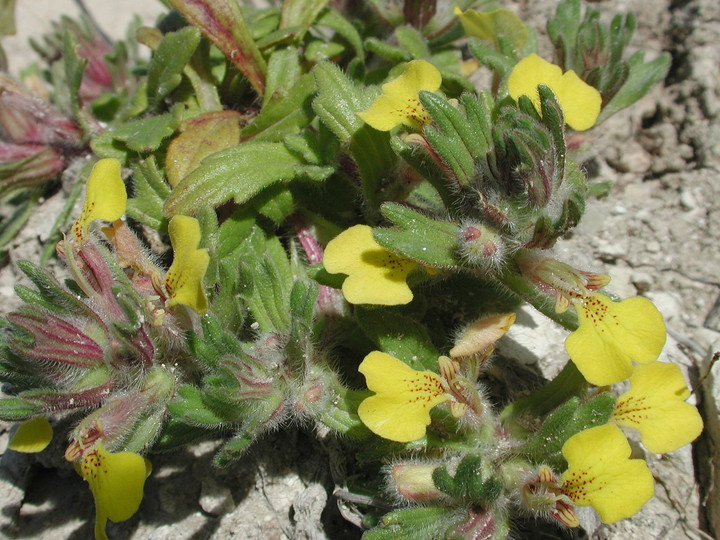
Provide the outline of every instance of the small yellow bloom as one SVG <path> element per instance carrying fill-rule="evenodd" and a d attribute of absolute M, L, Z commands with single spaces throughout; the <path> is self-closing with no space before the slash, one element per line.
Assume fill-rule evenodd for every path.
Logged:
<path fill-rule="evenodd" d="M 21 423 L 8 444 L 8 448 L 17 452 L 30 453 L 40 452 L 48 446 L 52 438 L 52 427 L 45 417 L 38 417 Z"/>
<path fill-rule="evenodd" d="M 201 233 L 199 223 L 195 218 L 179 215 L 175 215 L 169 222 L 168 230 L 174 254 L 172 264 L 166 273 L 165 284 L 170 297 L 167 303 L 168 307 L 178 304 L 187 305 L 202 316 L 207 310 L 207 301 L 203 284 L 203 279 L 209 263 L 209 255 L 207 249 L 197 249 L 201 239 Z"/>
<path fill-rule="evenodd" d="M 475 37 L 491 42 L 498 48 L 498 35 L 504 35 L 509 38 L 515 50 L 519 51 L 526 45 L 529 35 L 527 28 L 519 18 L 512 12 L 506 9 L 500 9 L 489 12 L 479 12 L 470 8 L 464 12 L 455 6 L 454 13 L 459 19 L 466 34 Z"/>
<path fill-rule="evenodd" d="M 522 94 L 530 98 L 537 110 L 541 111 L 538 85 L 545 85 L 553 91 L 563 112 L 566 123 L 572 128 L 578 131 L 587 130 L 594 125 L 600 112 L 602 100 L 600 93 L 593 87 L 582 81 L 572 69 L 563 74 L 560 67 L 550 63 L 533 53 L 521 60 L 513 69 L 508 80 L 508 92 L 516 101 Z"/>
<path fill-rule="evenodd" d="M 357 225 L 348 229 L 329 242 L 326 248 L 323 260 L 324 267 L 330 273 L 341 273 L 349 275 L 342 284 L 343 294 L 348 302 L 355 304 L 399 305 L 409 303 L 413 298 L 413 294 L 406 282 L 408 273 L 418 266 L 415 262 L 395 255 L 378 244 L 372 236 L 372 228 L 366 225 Z"/>
<path fill-rule="evenodd" d="M 604 294 L 596 293 L 587 297 L 578 299 L 575 303 L 578 313 L 580 325 L 576 331 L 569 335 L 565 342 L 565 347 L 572 360 L 588 382 L 600 386 L 616 383 L 626 379 L 632 374 L 632 362 L 647 364 L 656 361 L 666 341 L 666 331 L 662 316 L 652 302 L 642 297 L 629 298 L 619 302 L 614 302 Z"/>
<path fill-rule="evenodd" d="M 401 361 L 383 352 L 374 351 L 367 355 L 359 367 L 359 371 L 365 376 L 368 388 L 376 394 L 361 401 L 358 411 L 360 419 L 371 431 L 384 438 L 398 442 L 409 442 L 422 438 L 425 434 L 426 428 L 431 422 L 430 409 L 448 400 L 441 377 L 430 371 L 416 371 Z"/>
<path fill-rule="evenodd" d="M 142 500 L 145 480 L 150 472 L 150 463 L 140 455 L 131 452 L 111 453 L 106 451 L 101 444 L 97 443 L 94 449 L 85 454 L 81 462 L 75 465 L 77 471 L 88 483 L 94 499 L 96 512 L 95 533 L 96 540 L 107 540 L 105 528 L 108 519 L 114 522 L 127 520 L 137 511 Z"/>
<path fill-rule="evenodd" d="M 667 363 L 655 362 L 648 365 L 639 365 L 635 367 L 629 380 L 631 389 L 619 397 L 611 420 L 619 425 L 636 429 L 640 432 L 643 445 L 652 453 L 664 453 L 673 451 L 691 442 L 698 437 L 703 428 L 703 420 L 695 407 L 685 402 L 690 394 L 678 365 Z"/>
<path fill-rule="evenodd" d="M 423 90 L 433 92 L 437 91 L 440 87 L 442 80 L 440 72 L 429 62 L 422 60 L 414 60 L 409 62 L 403 74 L 382 86 L 383 94 L 377 97 L 366 111 L 357 113 L 360 118 L 372 127 L 381 131 L 389 131 L 401 123 L 417 130 L 432 119 L 419 101 L 419 92 Z"/>
<path fill-rule="evenodd" d="M 604 523 L 612 523 L 634 515 L 654 494 L 653 477 L 644 460 L 640 459 L 628 459 L 631 454 L 631 448 L 621 430 L 612 423 L 588 429 L 573 436 L 564 443 L 562 452 L 568 464 L 568 469 L 563 473 L 561 492 L 572 500 L 576 506 L 592 506 L 598 513 Z"/>
<path fill-rule="evenodd" d="M 87 232 L 90 225 L 95 219 L 102 219 L 108 221 L 114 221 L 120 218 L 126 211 L 127 195 L 124 183 L 122 179 L 120 162 L 116 158 L 100 159 L 93 167 L 87 183 L 85 203 L 81 214 L 71 229 L 80 245 L 87 240 Z"/>

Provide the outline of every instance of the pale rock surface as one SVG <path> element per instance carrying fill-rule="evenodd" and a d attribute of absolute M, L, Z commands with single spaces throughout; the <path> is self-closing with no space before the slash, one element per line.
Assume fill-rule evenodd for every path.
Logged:
<path fill-rule="evenodd" d="M 695 396 L 706 420 L 706 431 L 697 444 L 663 456 L 646 456 L 658 481 L 655 498 L 633 519 L 609 526 L 601 525 L 592 511 L 580 511 L 582 521 L 591 538 L 616 540 L 695 539 L 720 536 L 720 419 L 720 366 L 709 371 L 712 352 L 720 349 L 720 324 L 708 324 L 720 292 L 720 181 L 720 47 L 720 4 L 715 0 L 606 0 L 595 5 L 604 12 L 633 11 L 639 16 L 634 44 L 653 58 L 667 49 L 674 55 L 673 69 L 667 80 L 634 105 L 591 132 L 593 152 L 585 165 L 593 181 L 613 181 L 610 198 L 590 202 L 580 226 L 555 248 L 557 257 L 582 269 L 608 273 L 614 278 L 610 288 L 623 296 L 643 294 L 653 299 L 666 317 L 671 333 L 661 359 L 681 363 L 693 388 L 706 375 Z M 289 428 L 260 442 L 241 463 L 223 470 L 212 467 L 211 458 L 218 442 L 207 442 L 173 454 L 153 456 L 154 469 L 139 513 L 130 520 L 107 528 L 112 538 L 153 540 L 204 539 L 358 538 L 359 531 L 339 518 L 332 492 L 336 482 L 327 469 L 328 460 L 338 461 L 337 451 L 328 453 L 310 434 Z M 36 460 L 7 451 L 0 462 L 0 536 L 46 540 L 89 538 L 92 534 L 92 496 L 70 466 L 43 454 Z M 563 332 L 525 307 L 508 337 L 498 346 L 499 356 L 517 357 L 546 377 L 554 375 L 568 359 L 562 346 Z M 40 36 L 61 13 L 77 14 L 76 4 L 70 0 L 18 0 L 19 36 L 2 41 L 15 72 L 34 56 L 26 44 L 27 36 Z M 135 11 L 149 25 L 163 8 L 159 2 L 116 0 L 109 2 L 87 2 L 94 16 L 111 37 L 121 37 Z M 57 201 L 48 201 L 33 231 L 17 239 L 11 259 L 36 258 L 51 213 L 59 211 Z M 547 19 L 556 4 L 555 0 L 506 3 L 530 23 Z M 0 290 L 4 312 L 18 306 L 11 288 L 19 279 L 12 263 L 0 269 Z M 542 25 L 537 24 L 542 53 L 551 56 Z M 0 423 L 0 448 L 5 448 L 9 426 Z"/>

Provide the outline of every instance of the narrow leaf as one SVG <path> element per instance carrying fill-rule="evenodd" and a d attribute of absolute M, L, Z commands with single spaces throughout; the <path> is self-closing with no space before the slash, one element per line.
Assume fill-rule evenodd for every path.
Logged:
<path fill-rule="evenodd" d="M 202 206 L 218 206 L 234 198 L 238 204 L 242 204 L 265 188 L 277 182 L 290 180 L 302 171 L 302 160 L 280 143 L 270 142 L 246 142 L 207 156 L 197 168 L 183 179 L 173 190 L 165 205 L 164 214 L 169 217 L 177 214 L 192 215 Z"/>
<path fill-rule="evenodd" d="M 149 63 L 146 88 L 149 106 L 153 109 L 181 83 L 183 71 L 200 42 L 200 33 L 197 28 L 190 26 L 177 31 L 166 34 L 159 43 Z"/>

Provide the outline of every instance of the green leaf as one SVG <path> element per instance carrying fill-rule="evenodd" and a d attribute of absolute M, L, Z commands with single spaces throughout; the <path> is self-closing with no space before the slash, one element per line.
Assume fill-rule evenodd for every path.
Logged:
<path fill-rule="evenodd" d="M 277 268 L 271 261 L 261 260 L 260 262 L 251 265 L 249 275 L 252 280 L 252 294 L 247 300 L 250 309 L 262 332 L 276 331 L 285 332 L 289 329 L 291 320 L 288 313 L 289 295 L 291 284 L 283 278 L 281 269 Z"/>
<path fill-rule="evenodd" d="M 385 183 L 393 180 L 393 173 L 398 158 L 392 151 L 389 142 L 391 135 L 387 132 L 380 132 L 367 125 L 364 125 L 354 133 L 350 147 L 351 154 L 357 165 L 361 177 L 365 201 L 372 212 L 379 206 L 381 193 Z"/>
<path fill-rule="evenodd" d="M 457 254 L 457 242 L 460 232 L 460 226 L 452 222 L 438 221 L 419 213 L 412 209 L 397 203 L 384 203 L 381 208 L 382 214 L 399 228 L 397 229 L 374 229 L 373 236 L 378 243 L 389 250 L 416 261 L 424 265 L 434 267 L 455 267 L 461 264 Z"/>
<path fill-rule="evenodd" d="M 280 19 L 280 10 L 276 8 L 270 8 L 256 11 L 254 11 L 247 13 L 247 24 L 252 36 L 256 41 L 277 29 Z"/>
<path fill-rule="evenodd" d="M 302 74 L 302 70 L 300 64 L 300 57 L 297 48 L 293 47 L 284 47 L 273 52 L 269 57 L 266 84 L 266 89 L 263 101 L 262 107 L 265 107 L 272 99 L 276 100 L 284 98 L 295 84 Z"/>
<path fill-rule="evenodd" d="M 72 32 L 66 31 L 64 35 L 63 65 L 64 67 L 65 83 L 70 96 L 70 103 L 75 117 L 79 122 L 83 123 L 82 106 L 82 101 L 80 95 L 80 87 L 82 82 L 83 76 L 88 60 L 79 56 L 76 51 L 78 47 L 77 39 Z"/>
<path fill-rule="evenodd" d="M 671 60 L 669 53 L 664 53 L 650 62 L 643 62 L 644 55 L 643 51 L 637 51 L 628 61 L 630 71 L 628 77 L 613 98 L 603 108 L 596 123 L 601 122 L 620 110 L 629 106 L 646 94 L 651 87 L 665 78 L 670 68 Z"/>
<path fill-rule="evenodd" d="M 294 282 L 293 272 L 285 250 L 278 238 L 268 234 L 256 225 L 249 236 L 237 250 L 240 262 L 241 280 L 243 284 L 242 295 L 246 300 L 255 319 L 262 331 L 287 331 L 290 325 L 289 298 Z"/>
<path fill-rule="evenodd" d="M 259 141 L 280 141 L 287 135 L 296 133 L 309 124 L 312 119 L 311 99 L 315 89 L 313 78 L 310 74 L 306 74 L 301 77 L 289 88 L 277 87 L 273 95 L 254 120 L 240 131 L 241 140 L 253 138 Z"/>
<path fill-rule="evenodd" d="M 330 60 L 334 57 L 341 55 L 346 49 L 346 48 L 343 44 L 334 42 L 328 42 L 321 40 L 311 40 L 305 49 L 305 58 L 312 63 L 318 63 L 324 61 Z"/>
<path fill-rule="evenodd" d="M 159 43 L 149 63 L 146 89 L 149 107 L 153 109 L 179 85 L 182 79 L 182 72 L 200 43 L 200 32 L 196 27 L 189 26 L 180 30 L 166 34 Z"/>
<path fill-rule="evenodd" d="M 287 187 L 281 184 L 277 184 L 265 189 L 253 199 L 251 203 L 253 208 L 260 214 L 266 217 L 279 226 L 291 215 L 295 208 L 295 202 L 291 190 Z"/>
<path fill-rule="evenodd" d="M 124 161 L 128 155 L 123 150 L 123 146 L 130 150 L 141 153 L 150 153 L 158 149 L 165 139 L 169 138 L 173 134 L 180 124 L 183 106 L 178 104 L 168 113 L 156 116 L 128 121 L 113 130 L 102 133 L 91 141 L 91 148 L 102 157 L 114 157 Z"/>
<path fill-rule="evenodd" d="M 6 397 L 0 399 L 0 419 L 7 422 L 17 422 L 25 420 L 44 412 L 44 407 L 40 404 L 34 404 L 22 399 L 18 397 Z"/>
<path fill-rule="evenodd" d="M 433 93 L 422 91 L 419 96 L 423 105 L 432 117 L 436 126 L 426 126 L 425 133 L 430 143 L 441 156 L 453 172 L 460 184 L 468 184 L 476 174 L 475 165 L 475 160 L 484 157 L 488 150 L 488 145 L 485 132 L 487 121 L 480 123 L 476 123 L 464 115 L 444 98 Z M 464 95 L 463 100 L 474 118 L 481 105 L 469 95 Z"/>
<path fill-rule="evenodd" d="M 293 319 L 293 324 L 299 323 L 303 325 L 308 329 L 312 327 L 313 317 L 315 305 L 318 293 L 318 286 L 311 282 L 298 280 L 294 283 L 291 291 L 289 304 L 291 315 Z"/>
<path fill-rule="evenodd" d="M 358 130 L 366 124 L 355 114 L 368 108 L 377 91 L 362 91 L 352 83 L 337 65 L 327 62 L 315 66 L 311 72 L 314 76 L 317 94 L 312 104 L 314 111 L 320 119 L 336 136 L 343 143 L 348 143 Z"/>
<path fill-rule="evenodd" d="M 154 154 L 146 159 L 133 164 L 133 197 L 127 200 L 127 215 L 132 218 L 156 230 L 164 230 L 167 224 L 163 212 L 163 205 L 170 192 L 170 188 L 159 169 Z"/>
<path fill-rule="evenodd" d="M 489 46 L 485 43 L 476 38 L 471 38 L 468 43 L 468 48 L 471 54 L 477 58 L 481 63 L 496 72 L 501 79 L 507 77 L 516 63 L 515 59 L 511 58 Z"/>
<path fill-rule="evenodd" d="M 176 400 L 168 405 L 169 412 L 183 422 L 197 426 L 216 427 L 227 423 L 227 419 L 217 411 L 211 408 L 204 402 L 202 392 L 197 388 L 191 385 L 182 385 L 178 390 Z"/>
<path fill-rule="evenodd" d="M 146 411 L 142 416 L 125 435 L 122 439 L 122 447 L 127 451 L 139 452 L 145 448 L 151 441 L 155 440 L 157 434 L 160 429 L 166 412 L 164 407 L 156 407 L 156 410 L 149 412 Z"/>
<path fill-rule="evenodd" d="M 254 441 L 256 437 L 256 433 L 243 431 L 234 436 L 224 443 L 217 453 L 214 458 L 214 464 L 220 467 L 224 467 L 241 457 L 248 449 Z"/>
<path fill-rule="evenodd" d="M 384 183 L 392 174 L 396 158 L 389 145 L 389 133 L 380 132 L 369 127 L 357 116 L 357 112 L 368 108 L 375 92 L 361 92 L 342 72 L 336 65 L 324 63 L 313 68 L 318 94 L 313 103 L 313 108 L 320 119 L 338 138 L 344 144 L 350 143 L 350 151 L 357 165 L 362 181 L 363 189 L 367 204 L 371 211 L 375 210 L 379 203 L 378 196 Z"/>
<path fill-rule="evenodd" d="M 527 443 L 517 449 L 518 454 L 526 456 L 537 463 L 544 463 L 562 470 L 565 464 L 561 451 L 563 444 L 572 436 L 586 429 L 607 423 L 615 407 L 615 398 L 609 393 L 605 392 L 598 395 L 583 404 L 578 398 L 572 398 L 559 407 L 547 417 L 538 431 L 534 433 Z"/>
<path fill-rule="evenodd" d="M 11 246 L 31 216 L 35 213 L 42 190 L 36 189 L 29 192 L 22 202 L 21 202 L 13 209 L 12 213 L 8 213 L 0 223 L 0 258 L 4 258 L 5 253 Z"/>
<path fill-rule="evenodd" d="M 358 306 L 355 311 L 358 323 L 369 339 L 375 343 L 380 350 L 406 363 L 416 370 L 429 369 L 437 372 L 438 367 L 437 360 L 440 355 L 432 343 L 425 327 L 413 318 L 400 314 L 397 309 L 373 308 L 365 308 Z"/>
<path fill-rule="evenodd" d="M 211 57 L 212 52 L 210 43 L 206 41 L 201 41 L 190 61 L 185 67 L 184 72 L 190 81 L 196 98 L 202 112 L 210 112 L 224 110 L 218 93 L 217 84 L 213 72 L 213 60 Z"/>
<path fill-rule="evenodd" d="M 453 507 L 422 507 L 397 510 L 386 514 L 377 526 L 363 534 L 363 540 L 425 540 L 455 537 L 452 533 L 459 521 L 458 517 L 462 515 Z"/>
<path fill-rule="evenodd" d="M 244 241 L 252 234 L 256 225 L 256 217 L 253 212 L 244 209 L 240 209 L 234 213 L 221 224 L 218 235 L 218 245 L 216 253 L 216 257 L 223 258 L 230 256 L 243 245 Z"/>
<path fill-rule="evenodd" d="M 391 45 L 384 41 L 372 37 L 365 40 L 365 46 L 368 52 L 372 53 L 393 64 L 396 64 L 412 60 L 412 55 L 402 48 Z"/>
<path fill-rule="evenodd" d="M 208 429 L 196 426 L 189 425 L 172 417 L 167 420 L 157 441 L 152 445 L 152 449 L 159 452 L 173 450 L 191 443 L 202 437 L 207 437 L 210 432 Z"/>
<path fill-rule="evenodd" d="M 202 336 L 191 331 L 188 335 L 187 340 L 188 347 L 192 355 L 204 365 L 204 367 L 215 370 L 222 361 L 224 355 L 231 355 L 240 356 L 242 353 L 242 346 L 236 337 L 225 330 L 216 316 L 212 312 L 201 318 L 202 332 Z"/>
<path fill-rule="evenodd" d="M 21 260 L 16 263 L 18 267 L 36 287 L 37 292 L 20 285 L 16 287 L 16 294 L 28 303 L 34 303 L 56 314 L 67 313 L 78 315 L 88 315 L 89 308 L 75 295 L 65 290 L 49 270 L 35 265 L 28 261 Z"/>
<path fill-rule="evenodd" d="M 463 493 L 461 488 L 456 482 L 454 477 L 449 474 L 446 467 L 442 466 L 433 470 L 432 475 L 432 479 L 437 489 L 450 496 L 455 498 L 459 498 L 463 496 Z"/>
<path fill-rule="evenodd" d="M 307 30 L 319 14 L 325 7 L 330 0 L 285 0 L 282 5 L 280 28 L 295 27 L 300 28 L 295 32 L 297 41 L 301 40 Z"/>
<path fill-rule="evenodd" d="M 192 215 L 200 206 L 211 206 L 216 207 L 234 198 L 236 203 L 242 204 L 267 187 L 277 182 L 290 180 L 301 173 L 304 164 L 301 158 L 288 150 L 284 144 L 275 142 L 258 142 L 248 141 L 235 146 L 215 153 L 205 158 L 197 168 L 180 182 L 173 190 L 165 205 L 165 215 L 169 217 L 177 214 Z"/>
<path fill-rule="evenodd" d="M 395 29 L 395 35 L 401 47 L 405 49 L 410 54 L 411 58 L 428 58 L 431 53 L 426 40 L 422 34 L 416 29 L 410 26 L 402 26 Z"/>
<path fill-rule="evenodd" d="M 336 33 L 347 41 L 353 48 L 357 59 L 364 61 L 365 57 L 365 53 L 362 42 L 362 38 L 354 25 L 335 9 L 327 8 L 320 13 L 316 21 L 315 25 L 328 27 L 336 31 Z"/>
<path fill-rule="evenodd" d="M 549 19 L 546 25 L 549 37 L 556 48 L 562 50 L 566 55 L 560 58 L 562 66 L 567 66 L 569 62 L 568 57 L 574 50 L 577 37 L 581 22 L 581 8 L 579 0 L 563 0 L 558 4 L 555 15 L 552 19 Z"/>

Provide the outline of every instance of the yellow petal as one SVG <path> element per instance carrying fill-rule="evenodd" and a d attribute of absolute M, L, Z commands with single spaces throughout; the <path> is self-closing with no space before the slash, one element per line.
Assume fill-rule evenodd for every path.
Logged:
<path fill-rule="evenodd" d="M 377 97 L 366 111 L 357 113 L 360 118 L 372 127 L 381 131 L 388 131 L 401 123 L 417 129 L 432 120 L 421 104 L 418 97 L 421 90 L 433 92 L 439 89 L 442 79 L 440 72 L 429 62 L 422 60 L 414 60 L 409 62 L 403 74 L 382 86 L 383 94 Z"/>
<path fill-rule="evenodd" d="M 372 228 L 366 225 L 357 225 L 348 229 L 329 242 L 326 248 L 323 261 L 326 270 L 330 273 L 341 273 L 349 275 L 343 283 L 342 290 L 347 301 L 354 304 L 399 305 L 409 303 L 414 297 L 406 282 L 408 273 L 418 266 L 415 262 L 395 255 L 381 246 L 373 239 Z"/>
<path fill-rule="evenodd" d="M 579 78 L 575 72 L 571 70 L 563 74 L 559 86 L 553 89 L 564 113 L 565 122 L 576 131 L 583 131 L 593 127 L 601 111 L 602 98 L 599 92 Z"/>
<path fill-rule="evenodd" d="M 89 177 L 86 190 L 86 196 L 83 211 L 73 227 L 73 231 L 77 239 L 81 243 L 85 241 L 90 223 L 97 219 L 112 221 L 119 219 L 124 213 L 126 209 L 127 195 L 124 183 L 122 179 L 120 162 L 116 159 L 111 158 L 100 160 L 94 165 Z"/>
<path fill-rule="evenodd" d="M 562 110 L 567 124 L 574 129 L 579 131 L 588 129 L 594 125 L 600 112 L 602 99 L 599 92 L 593 87 L 583 81 L 571 70 L 564 74 L 559 66 L 550 63 L 533 53 L 522 59 L 513 69 L 508 79 L 508 92 L 516 101 L 522 94 L 531 99 L 537 111 L 541 110 L 538 85 L 548 86 L 554 93 Z"/>
<path fill-rule="evenodd" d="M 611 523 L 634 515 L 654 494 L 653 476 L 642 459 L 629 459 L 632 450 L 620 429 L 615 424 L 607 424 L 589 429 L 579 433 L 567 440 L 562 449 L 563 454 L 568 463 L 568 468 L 562 477 L 562 492 L 570 498 L 577 506 L 593 506 L 605 523 Z"/>
<path fill-rule="evenodd" d="M 619 397 L 611 420 L 622 426 L 637 429 L 640 433 L 643 445 L 652 453 L 664 453 L 673 451 L 691 442 L 700 435 L 703 428 L 703 421 L 697 409 L 684 401 L 690 394 L 679 367 L 674 364 L 655 362 L 650 364 L 635 366 L 630 381 L 631 389 Z"/>
<path fill-rule="evenodd" d="M 560 67 L 548 62 L 533 52 L 519 61 L 513 69 L 508 79 L 508 92 L 513 99 L 518 100 L 520 96 L 524 95 L 531 99 L 537 111 L 541 111 L 538 89 L 538 85 L 542 84 L 551 88 L 555 93 L 555 88 L 559 86 L 562 76 L 562 71 Z"/>
<path fill-rule="evenodd" d="M 52 438 L 52 427 L 45 417 L 38 417 L 24 422 L 20 425 L 8 443 L 8 448 L 17 452 L 30 453 L 40 452 L 48 446 Z"/>
<path fill-rule="evenodd" d="M 385 353 L 375 351 L 366 356 L 358 369 L 366 378 L 368 388 L 377 394 L 363 400 L 358 409 L 358 416 L 368 428 L 381 437 L 398 442 L 408 442 L 422 438 L 425 434 L 426 428 L 431 422 L 430 411 L 433 407 L 447 400 L 440 376 L 430 371 L 416 371 L 397 359 Z"/>
<path fill-rule="evenodd" d="M 629 298 L 619 302 L 614 302 L 607 296 L 597 293 L 576 304 L 580 323 L 580 327 L 566 338 L 565 347 L 571 358 L 588 382 L 600 386 L 616 383 L 628 378 L 632 372 L 632 361 L 644 364 L 656 361 L 666 341 L 666 331 L 662 316 L 649 299 L 638 297 Z"/>
<path fill-rule="evenodd" d="M 117 522 L 129 519 L 138 509 L 143 496 L 144 483 L 149 473 L 149 463 L 141 456 L 131 452 L 109 453 L 99 443 L 94 449 L 86 454 L 81 463 L 77 468 L 78 472 L 88 483 L 94 498 L 96 510 L 96 521 L 95 530 L 96 538 L 106 538 L 105 531 L 105 526 L 107 519 Z"/>
<path fill-rule="evenodd" d="M 209 255 L 206 249 L 197 249 L 201 236 L 199 223 L 195 218 L 179 215 L 175 215 L 170 221 L 168 230 L 174 254 L 173 262 L 166 275 L 166 286 L 170 295 L 167 305 L 171 306 L 179 304 L 187 305 L 202 316 L 207 310 L 207 300 L 204 289 L 203 279 L 209 263 Z"/>
<path fill-rule="evenodd" d="M 398 125 L 403 124 L 418 130 L 425 123 L 430 123 L 430 117 L 420 103 L 418 97 L 408 97 L 403 99 L 393 96 L 383 95 L 377 97 L 368 110 L 356 113 L 363 121 L 375 129 L 381 131 L 389 131 Z"/>
<path fill-rule="evenodd" d="M 466 35 L 475 37 L 492 42 L 497 47 L 498 43 L 497 39 L 499 35 L 504 35 L 510 38 L 511 43 L 516 51 L 521 50 L 527 42 L 529 34 L 527 28 L 514 13 L 506 9 L 500 9 L 489 12 L 479 12 L 470 8 L 463 12 L 456 6 L 453 13 L 458 16 Z"/>
<path fill-rule="evenodd" d="M 422 90 L 433 92 L 437 91 L 440 87 L 442 81 L 442 77 L 440 73 L 434 65 L 424 60 L 413 60 L 408 63 L 406 68 L 402 75 L 391 81 L 381 86 L 384 94 L 395 97 L 417 97 L 418 92 Z"/>

